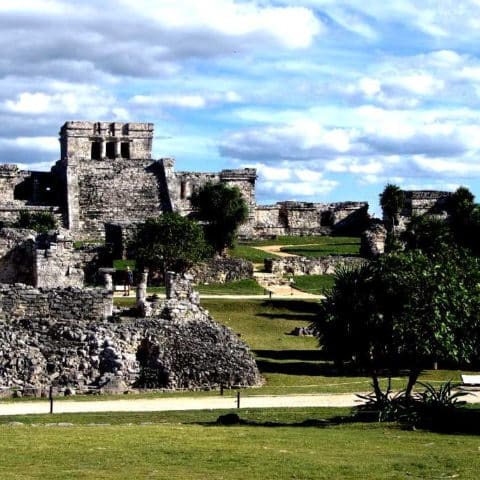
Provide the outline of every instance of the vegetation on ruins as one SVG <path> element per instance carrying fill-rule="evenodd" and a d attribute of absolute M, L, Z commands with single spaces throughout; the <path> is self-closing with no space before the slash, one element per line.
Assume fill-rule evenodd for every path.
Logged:
<path fill-rule="evenodd" d="M 204 259 L 210 255 L 211 251 L 205 239 L 202 227 L 196 222 L 176 213 L 165 213 L 159 217 L 150 219 L 139 225 L 131 244 L 131 248 L 134 253 L 137 271 L 148 268 L 153 275 L 158 274 L 163 275 L 163 272 L 170 270 L 180 273 L 184 272 L 194 264 Z"/>
<path fill-rule="evenodd" d="M 57 228 L 57 223 L 55 218 L 52 212 L 46 211 L 32 212 L 28 210 L 20 211 L 18 219 L 14 226 L 18 228 L 22 228 L 34 230 L 39 233 L 46 233 L 50 230 L 53 230 Z"/>
<path fill-rule="evenodd" d="M 334 357 L 338 365 L 347 364 L 366 372 L 372 377 L 375 394 L 378 400 L 384 396 L 378 380 L 380 376 L 392 376 L 404 369 L 409 370 L 405 396 L 410 396 L 422 369 L 438 361 L 467 364 L 478 359 L 480 339 L 480 319 L 478 313 L 480 309 L 480 260 L 460 250 L 452 249 L 428 256 L 419 250 L 388 254 L 369 264 L 355 269 L 341 269 L 337 272 L 335 284 L 320 306 L 320 313 L 314 324 L 315 332 L 324 351 Z"/>
<path fill-rule="evenodd" d="M 207 240 L 217 254 L 223 253 L 227 247 L 232 247 L 234 243 L 237 230 L 240 225 L 248 219 L 248 207 L 242 194 L 238 187 L 232 187 L 222 183 L 208 183 L 203 187 L 192 195 L 191 200 L 193 206 L 196 210 L 196 217 L 204 223 L 205 235 Z"/>

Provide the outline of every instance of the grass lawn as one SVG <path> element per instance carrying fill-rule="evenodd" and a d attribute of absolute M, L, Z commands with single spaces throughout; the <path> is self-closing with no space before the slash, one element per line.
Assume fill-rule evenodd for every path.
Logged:
<path fill-rule="evenodd" d="M 117 270 L 121 271 L 125 270 L 127 266 L 133 271 L 135 270 L 135 266 L 136 264 L 135 260 L 127 259 L 115 259 L 117 260 L 113 260 L 113 268 Z"/>
<path fill-rule="evenodd" d="M 294 276 L 294 286 L 299 290 L 314 294 L 324 294 L 326 290 L 330 290 L 334 284 L 334 275 L 301 275 L 299 276 Z"/>
<path fill-rule="evenodd" d="M 283 245 L 298 245 L 315 244 L 336 243 L 334 242 L 342 243 L 346 241 L 347 239 L 352 241 L 356 240 L 360 241 L 358 237 L 346 237 L 324 236 L 278 236 L 277 238 L 269 240 L 253 240 L 244 242 L 243 244 L 253 246 Z"/>
<path fill-rule="evenodd" d="M 118 414 L 78 416 L 78 422 L 73 415 L 36 418 L 35 425 L 0 425 L 0 476 L 1 480 L 38 479 L 186 479 L 338 479 L 359 479 L 448 478 L 477 479 L 480 465 L 478 437 L 465 435 L 443 435 L 419 431 L 402 431 L 390 424 L 346 424 L 324 427 L 301 425 L 304 420 L 317 420 L 342 412 L 335 409 L 330 413 L 322 409 L 271 409 L 260 412 L 239 410 L 240 417 L 257 423 L 252 425 L 220 426 L 213 423 L 220 412 L 185 412 L 158 414 Z M 43 425 L 47 419 L 58 424 Z"/>
<path fill-rule="evenodd" d="M 307 257 L 317 257 L 331 255 L 359 255 L 360 245 L 360 238 L 356 237 L 317 237 L 323 241 L 317 241 L 314 245 L 310 245 L 286 247 L 281 248 L 281 251 L 284 252 Z"/>
<path fill-rule="evenodd" d="M 267 253 L 252 247 L 251 245 L 240 244 L 228 250 L 228 254 L 232 257 L 244 259 L 253 263 L 263 263 L 265 258 L 278 258 L 278 256 L 272 253 Z"/>
<path fill-rule="evenodd" d="M 230 327 L 250 346 L 255 353 L 258 365 L 267 382 L 263 388 L 249 390 L 248 394 L 328 393 L 365 392 L 371 390 L 371 379 L 365 376 L 340 374 L 334 369 L 332 363 L 322 355 L 315 338 L 288 335 L 297 326 L 308 326 L 317 312 L 317 302 L 295 300 L 271 300 L 267 301 L 255 300 L 205 300 L 201 302 L 217 321 Z M 460 383 L 460 374 L 467 371 L 449 370 L 425 370 L 420 377 L 420 381 L 433 383 L 450 380 Z M 406 377 L 394 378 L 392 383 L 394 388 L 401 389 L 406 386 Z"/>

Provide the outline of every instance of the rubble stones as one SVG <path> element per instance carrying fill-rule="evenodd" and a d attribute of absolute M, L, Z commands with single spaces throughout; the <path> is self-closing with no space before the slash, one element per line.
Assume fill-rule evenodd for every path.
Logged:
<path fill-rule="evenodd" d="M 147 319 L 125 318 L 112 322 L 102 318 L 101 308 L 94 309 L 95 301 L 100 308 L 107 300 L 112 301 L 111 292 L 102 289 L 80 290 L 71 288 L 45 290 L 19 285 L 0 285 L 0 388 L 20 388 L 26 392 L 37 392 L 40 396 L 53 384 L 58 390 L 67 388 L 78 393 L 89 387 L 98 387 L 100 391 L 116 393 L 136 387 L 175 389 L 203 389 L 224 386 L 253 386 L 261 384 L 262 380 L 253 357 L 247 345 L 231 330 L 215 322 L 198 303 L 198 296 L 191 288 L 188 277 L 170 274 L 169 298 L 164 302 L 153 302 L 154 308 L 153 316 Z"/>

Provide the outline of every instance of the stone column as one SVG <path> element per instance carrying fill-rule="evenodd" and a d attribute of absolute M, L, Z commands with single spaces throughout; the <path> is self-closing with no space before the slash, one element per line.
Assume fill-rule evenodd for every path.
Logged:
<path fill-rule="evenodd" d="M 139 283 L 137 287 L 136 294 L 136 298 L 137 302 L 146 300 L 147 289 L 148 275 L 148 270 L 144 270 L 141 274 Z"/>
<path fill-rule="evenodd" d="M 121 144 L 120 140 L 117 140 L 115 143 L 115 158 L 120 158 L 121 156 Z"/>
<path fill-rule="evenodd" d="M 105 159 L 106 157 L 106 142 L 104 138 L 103 137 L 100 141 L 100 157 L 101 159 Z"/>

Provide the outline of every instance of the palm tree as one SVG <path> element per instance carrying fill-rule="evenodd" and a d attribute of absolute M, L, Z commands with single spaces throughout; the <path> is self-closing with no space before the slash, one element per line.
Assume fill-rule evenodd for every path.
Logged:
<path fill-rule="evenodd" d="M 384 217 L 387 220 L 391 221 L 390 230 L 395 238 L 395 227 L 399 222 L 399 215 L 402 208 L 403 208 L 405 197 L 404 191 L 400 189 L 397 185 L 387 184 L 380 196 L 380 204 L 382 208 Z"/>

